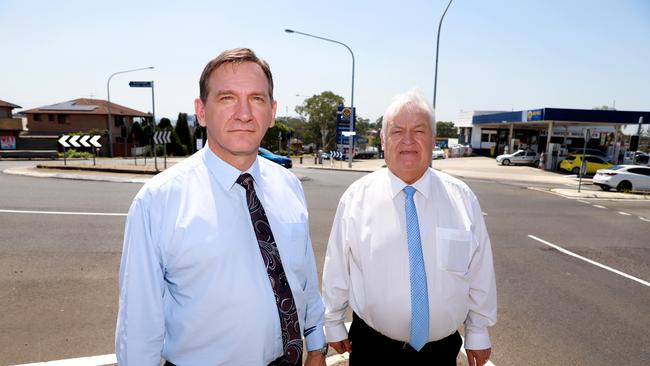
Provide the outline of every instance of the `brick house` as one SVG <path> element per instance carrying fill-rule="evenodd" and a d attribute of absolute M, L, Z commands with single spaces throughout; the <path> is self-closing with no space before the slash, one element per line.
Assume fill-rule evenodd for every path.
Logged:
<path fill-rule="evenodd" d="M 0 101 L 0 150 L 16 150 L 16 142 L 20 133 L 23 129 L 21 118 L 13 118 L 12 110 L 16 108 L 21 108 L 20 106 L 1 100 Z"/>
<path fill-rule="evenodd" d="M 55 136 L 76 132 L 87 132 L 91 130 L 107 131 L 108 102 L 100 99 L 79 98 L 69 101 L 22 111 L 21 113 L 27 117 L 27 124 L 29 135 L 42 137 Z M 134 122 L 141 123 L 151 120 L 152 114 L 135 110 L 115 103 L 110 103 L 111 113 L 111 130 L 113 141 L 113 156 L 124 156 L 124 140 L 121 136 L 121 127 L 125 126 L 130 130 Z M 101 155 L 108 156 L 109 152 L 107 144 L 108 135 L 106 134 L 100 141 L 102 145 Z M 127 152 L 132 145 L 129 140 L 127 146 Z"/>

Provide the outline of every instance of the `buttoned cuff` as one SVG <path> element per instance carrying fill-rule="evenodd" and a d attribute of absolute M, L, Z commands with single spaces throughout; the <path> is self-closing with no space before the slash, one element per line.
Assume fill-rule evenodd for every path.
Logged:
<path fill-rule="evenodd" d="M 347 329 L 344 323 L 329 327 L 325 326 L 325 331 L 327 342 L 331 343 L 332 342 L 337 342 L 348 338 L 348 334 Z"/>
<path fill-rule="evenodd" d="M 487 329 L 479 331 L 475 330 L 471 331 L 466 328 L 465 334 L 464 347 L 465 349 L 474 350 L 480 350 L 487 349 L 491 348 L 491 344 L 489 334 Z"/>
<path fill-rule="evenodd" d="M 305 335 L 305 340 L 307 351 L 311 351 L 323 348 L 326 344 L 325 336 L 323 331 L 323 327 L 319 325 L 311 332 L 306 336 Z"/>

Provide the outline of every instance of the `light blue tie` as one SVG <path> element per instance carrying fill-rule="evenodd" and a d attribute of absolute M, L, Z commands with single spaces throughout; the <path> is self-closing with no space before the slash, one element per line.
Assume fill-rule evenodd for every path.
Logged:
<path fill-rule="evenodd" d="M 411 300 L 411 308 L 412 312 L 411 319 L 410 339 L 409 343 L 415 350 L 420 351 L 428 341 L 429 321 L 429 311 L 427 281 L 422 250 L 417 212 L 413 197 L 417 190 L 411 186 L 407 186 L 403 189 L 406 194 L 405 207 L 410 270 Z"/>

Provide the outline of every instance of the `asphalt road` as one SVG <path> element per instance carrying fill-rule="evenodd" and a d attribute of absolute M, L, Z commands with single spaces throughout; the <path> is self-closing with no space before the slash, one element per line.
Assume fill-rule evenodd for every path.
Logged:
<path fill-rule="evenodd" d="M 499 297 L 499 321 L 491 331 L 494 347 L 492 360 L 495 365 L 637 365 L 650 363 L 650 287 L 563 253 L 529 237 L 531 235 L 646 281 L 650 280 L 650 221 L 650 202 L 640 202 L 572 200 L 514 185 L 470 180 L 469 184 L 479 197 L 492 239 Z M 110 216 L 16 213 L 0 212 L 0 365 L 8 365 L 113 353 L 114 326 L 117 307 L 117 281 L 124 216 Z M 55 211 L 97 213 L 126 213 L 132 197 L 142 185 L 19 177 L 0 174 L 0 210 Z M 312 239 L 320 273 L 328 236 L 338 199 L 346 187 L 364 174 L 295 168 L 295 172 L 309 177 L 303 182 L 309 206 Z"/>

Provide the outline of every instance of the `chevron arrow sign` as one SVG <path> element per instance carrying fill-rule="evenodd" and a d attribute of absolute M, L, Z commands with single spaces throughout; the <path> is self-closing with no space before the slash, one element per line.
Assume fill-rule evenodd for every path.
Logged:
<path fill-rule="evenodd" d="M 74 136 L 64 135 L 59 138 L 58 142 L 65 148 L 74 147 L 86 147 L 90 148 L 91 147 L 100 148 L 102 145 L 97 141 L 102 137 L 99 135 L 86 135 L 80 136 L 76 135 Z"/>
<path fill-rule="evenodd" d="M 170 143 L 171 141 L 170 136 L 171 138 L 171 131 L 157 131 L 154 135 L 154 143 L 157 144 L 163 144 Z"/>
<path fill-rule="evenodd" d="M 83 135 L 79 141 L 80 144 L 85 147 L 91 147 L 91 145 L 87 142 L 90 137 L 89 135 Z"/>
<path fill-rule="evenodd" d="M 96 148 L 101 148 L 102 145 L 97 141 L 102 137 L 99 135 L 95 135 L 91 137 L 90 142 L 91 145 Z"/>

